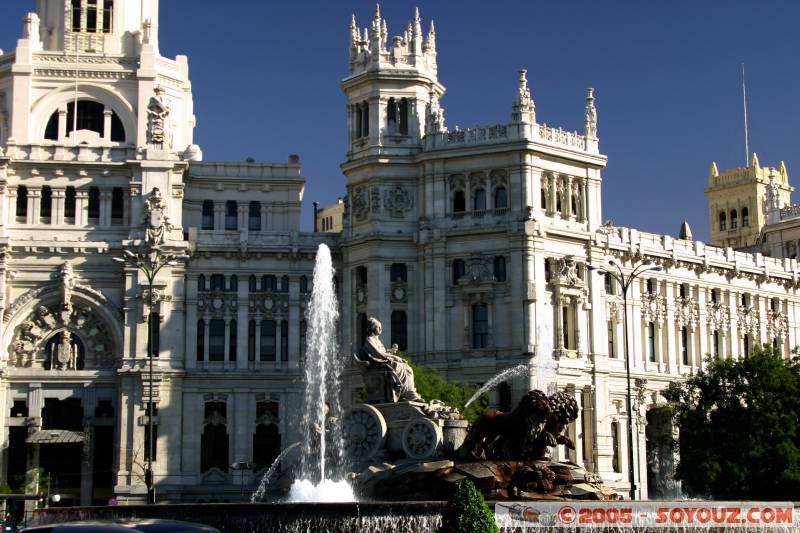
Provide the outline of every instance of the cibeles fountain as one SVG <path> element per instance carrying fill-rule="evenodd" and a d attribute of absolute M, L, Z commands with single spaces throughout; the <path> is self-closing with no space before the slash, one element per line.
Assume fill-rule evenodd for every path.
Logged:
<path fill-rule="evenodd" d="M 524 364 L 502 373 L 483 390 L 514 374 L 536 372 L 538 389 L 530 390 L 511 413 L 487 412 L 471 424 L 454 408 L 434 399 L 424 400 L 416 390 L 413 369 L 394 347 L 388 348 L 381 342 L 381 324 L 375 317 L 367 320 L 366 339 L 357 354 L 344 354 L 337 343 L 338 308 L 333 281 L 334 272 L 329 249 L 323 243 L 317 254 L 311 299 L 306 318 L 310 328 L 306 350 L 304 404 L 302 410 L 300 452 L 293 465 L 288 464 L 278 485 L 289 486 L 285 502 L 411 501 L 440 500 L 447 496 L 453 483 L 469 478 L 491 500 L 554 498 L 612 499 L 617 497 L 598 477 L 572 463 L 551 461 L 550 450 L 557 445 L 574 446 L 564 434 L 567 425 L 577 419 L 578 407 L 574 398 L 551 387 L 552 357 L 548 350 L 540 351 L 533 369 Z M 345 392 L 340 385 L 350 364 L 360 370 L 366 394 L 364 402 L 343 409 Z M 271 468 L 253 499 L 261 500 L 276 468 Z M 286 454 L 282 454 L 273 466 L 277 467 Z"/>

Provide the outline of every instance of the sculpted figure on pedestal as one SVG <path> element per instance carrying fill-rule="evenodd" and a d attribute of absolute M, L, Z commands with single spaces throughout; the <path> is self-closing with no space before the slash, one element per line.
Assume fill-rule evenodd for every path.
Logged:
<path fill-rule="evenodd" d="M 413 371 L 407 361 L 398 355 L 396 347 L 387 350 L 379 338 L 382 328 L 381 324 L 376 318 L 369 318 L 367 325 L 367 337 L 360 351 L 360 355 L 355 356 L 356 362 L 362 367 L 368 396 L 368 401 L 374 403 L 391 403 L 399 401 L 423 401 L 416 391 Z"/>

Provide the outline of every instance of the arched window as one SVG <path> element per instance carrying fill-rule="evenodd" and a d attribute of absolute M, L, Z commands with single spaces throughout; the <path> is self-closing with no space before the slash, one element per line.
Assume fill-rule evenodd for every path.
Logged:
<path fill-rule="evenodd" d="M 90 187 L 88 193 L 88 207 L 87 211 L 88 218 L 90 223 L 98 223 L 100 216 L 100 192 L 98 187 Z"/>
<path fill-rule="evenodd" d="M 409 131 L 408 127 L 409 117 L 409 111 L 408 100 L 404 98 L 400 100 L 399 109 L 399 133 L 403 135 L 407 135 Z"/>
<path fill-rule="evenodd" d="M 225 227 L 226 231 L 234 231 L 238 229 L 238 207 L 236 201 L 226 201 L 226 208 Z"/>
<path fill-rule="evenodd" d="M 747 207 L 743 207 L 741 210 L 742 223 L 742 227 L 749 227 L 749 210 Z"/>
<path fill-rule="evenodd" d="M 356 104 L 355 117 L 355 137 L 360 139 L 363 135 L 362 127 L 363 125 L 362 109 L 361 104 Z"/>
<path fill-rule="evenodd" d="M 472 347 L 476 349 L 488 348 L 489 323 L 488 304 L 482 303 L 472 305 Z"/>
<path fill-rule="evenodd" d="M 201 319 L 197 322 L 196 345 L 196 353 L 197 361 L 205 361 L 205 319 Z"/>
<path fill-rule="evenodd" d="M 685 326 L 681 328 L 681 346 L 682 360 L 683 364 L 688 366 L 690 364 L 689 357 L 688 334 L 688 330 Z"/>
<path fill-rule="evenodd" d="M 261 282 L 262 286 L 261 288 L 262 292 L 272 292 L 277 290 L 276 284 L 277 286 L 276 277 L 273 275 L 263 275 Z"/>
<path fill-rule="evenodd" d="M 289 326 L 288 321 L 282 319 L 280 326 L 281 339 L 280 350 L 280 356 L 282 362 L 288 362 L 289 348 L 288 334 L 289 330 Z"/>
<path fill-rule="evenodd" d="M 220 274 L 212 274 L 210 280 L 210 291 L 225 291 L 225 279 L 224 275 Z"/>
<path fill-rule="evenodd" d="M 82 12 L 81 5 L 81 0 L 71 0 L 71 14 L 72 22 L 71 26 L 73 32 L 81 32 L 81 16 Z"/>
<path fill-rule="evenodd" d="M 230 276 L 229 281 L 229 289 L 227 289 L 231 292 L 238 292 L 238 276 L 234 274 Z"/>
<path fill-rule="evenodd" d="M 229 464 L 229 439 L 226 424 L 226 401 L 210 401 L 205 403 L 205 412 L 203 430 L 201 438 L 201 471 L 206 472 L 212 468 L 216 468 L 224 472 L 228 472 Z"/>
<path fill-rule="evenodd" d="M 111 132 L 105 132 L 105 115 L 106 107 L 102 103 L 90 100 L 78 100 L 77 121 L 74 115 L 75 106 L 74 102 L 67 103 L 66 130 L 68 135 L 77 129 L 93 131 L 103 138 L 108 137 L 113 142 L 124 142 L 126 138 L 124 127 L 117 114 L 111 109 Z M 59 111 L 55 111 L 48 122 L 45 138 L 49 140 L 58 140 L 58 129 Z"/>
<path fill-rule="evenodd" d="M 248 324 L 248 361 L 254 362 L 256 358 L 256 324 L 255 320 L 251 319 Z"/>
<path fill-rule="evenodd" d="M 208 360 L 218 362 L 224 361 L 225 341 L 225 321 L 221 319 L 212 319 L 209 324 L 209 355 Z"/>
<path fill-rule="evenodd" d="M 394 98 L 389 98 L 387 105 L 387 123 L 386 125 L 388 133 L 394 133 L 398 131 L 398 108 Z"/>
<path fill-rule="evenodd" d="M 103 33 L 111 33 L 113 26 L 114 0 L 104 0 L 103 17 Z"/>
<path fill-rule="evenodd" d="M 27 187 L 23 185 L 19 185 L 17 189 L 16 208 L 16 217 L 18 222 L 26 222 L 27 217 L 28 205 L 28 192 Z"/>
<path fill-rule="evenodd" d="M 730 229 L 732 230 L 737 229 L 738 225 L 737 215 L 737 211 L 733 209 L 730 213 Z"/>
<path fill-rule="evenodd" d="M 214 204 L 212 200 L 205 200 L 202 204 L 202 214 L 201 229 L 206 230 L 214 230 Z"/>
<path fill-rule="evenodd" d="M 66 188 L 65 193 L 65 201 L 64 210 L 65 222 L 70 224 L 74 224 L 75 220 L 76 204 L 76 192 L 75 188 L 70 186 Z"/>
<path fill-rule="evenodd" d="M 281 278 L 281 282 L 280 291 L 284 293 L 288 293 L 289 291 L 289 280 L 288 276 L 284 275 Z"/>
<path fill-rule="evenodd" d="M 250 293 L 254 293 L 258 291 L 257 280 L 256 276 L 252 274 L 249 278 L 248 285 L 248 289 Z"/>
<path fill-rule="evenodd" d="M 307 276 L 304 275 L 300 277 L 299 284 L 299 289 L 301 294 L 309 293 L 308 280 Z"/>
<path fill-rule="evenodd" d="M 494 209 L 504 209 L 508 207 L 507 191 L 505 187 L 501 186 L 495 188 L 494 195 Z"/>
<path fill-rule="evenodd" d="M 499 282 L 505 282 L 507 278 L 506 273 L 506 260 L 505 256 L 494 256 L 494 275 L 495 279 Z"/>
<path fill-rule="evenodd" d="M 720 295 L 720 289 L 712 289 L 710 294 L 711 302 L 714 304 L 718 303 Z"/>
<path fill-rule="evenodd" d="M 256 470 L 268 467 L 273 463 L 281 451 L 281 437 L 276 423 L 266 424 L 261 423 L 256 426 L 256 430 L 253 437 L 253 462 L 256 466 Z"/>
<path fill-rule="evenodd" d="M 484 188 L 478 188 L 473 191 L 473 205 L 472 207 L 474 211 L 480 211 L 486 209 L 486 194 Z"/>
<path fill-rule="evenodd" d="M 392 282 L 407 282 L 407 268 L 405 264 L 401 263 L 393 263 L 390 268 L 390 277 Z"/>
<path fill-rule="evenodd" d="M 124 216 L 124 190 L 120 187 L 114 187 L 112 191 L 112 197 L 111 220 L 112 224 L 122 224 Z"/>
<path fill-rule="evenodd" d="M 197 287 L 199 289 L 197 290 L 201 292 L 206 290 L 206 280 L 205 276 L 202 274 L 198 276 Z"/>
<path fill-rule="evenodd" d="M 453 213 L 460 213 L 466 211 L 466 204 L 464 191 L 460 190 L 454 191 L 453 204 Z"/>
<path fill-rule="evenodd" d="M 540 189 L 540 197 L 541 209 L 542 209 L 546 211 L 548 210 L 548 204 L 546 191 L 544 189 Z"/>
<path fill-rule="evenodd" d="M 260 345 L 260 360 L 273 362 L 276 361 L 276 322 L 273 320 L 261 320 Z"/>
<path fill-rule="evenodd" d="M 647 335 L 648 360 L 651 362 L 656 362 L 656 347 L 655 328 L 655 324 L 652 322 L 648 322 Z"/>
<path fill-rule="evenodd" d="M 616 283 L 612 275 L 607 272 L 603 275 L 604 279 L 604 285 L 605 291 L 607 295 L 615 295 L 615 287 Z"/>
<path fill-rule="evenodd" d="M 251 201 L 249 205 L 248 224 L 248 231 L 261 231 L 261 203 L 257 201 Z"/>
<path fill-rule="evenodd" d="M 399 310 L 394 310 L 391 314 L 391 343 L 392 345 L 396 344 L 401 351 L 407 350 L 407 316 L 405 311 Z"/>
<path fill-rule="evenodd" d="M 646 290 L 647 294 L 652 295 L 654 295 L 656 290 L 656 285 L 654 280 L 652 279 L 647 279 L 646 282 Z"/>
<path fill-rule="evenodd" d="M 42 223 L 49 224 L 51 221 L 52 209 L 52 189 L 48 186 L 43 186 L 41 190 L 40 207 L 40 220 Z"/>
<path fill-rule="evenodd" d="M 465 274 L 465 262 L 461 259 L 455 259 L 452 264 L 452 281 L 453 285 L 458 285 L 460 280 Z"/>
<path fill-rule="evenodd" d="M 724 232 L 727 228 L 727 218 L 725 212 L 720 212 L 719 215 L 719 230 Z"/>

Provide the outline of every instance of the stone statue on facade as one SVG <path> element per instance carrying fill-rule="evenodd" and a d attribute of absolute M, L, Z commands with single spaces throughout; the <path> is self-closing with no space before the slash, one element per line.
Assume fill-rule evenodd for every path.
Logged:
<path fill-rule="evenodd" d="M 780 203 L 779 188 L 777 184 L 774 179 L 774 175 L 770 172 L 769 181 L 766 188 L 766 200 L 765 200 L 767 212 L 779 210 L 780 208 L 779 201 Z"/>
<path fill-rule="evenodd" d="M 171 110 L 168 103 L 164 97 L 165 91 L 160 86 L 154 89 L 155 96 L 151 97 L 150 101 L 147 108 L 148 118 L 148 136 L 150 144 L 163 148 L 169 148 L 169 135 L 167 129 L 167 119 Z"/>
<path fill-rule="evenodd" d="M 358 355 L 355 356 L 356 362 L 362 367 L 369 403 L 391 403 L 399 401 L 423 401 L 417 392 L 415 387 L 413 371 L 407 361 L 397 354 L 396 346 L 391 349 L 386 349 L 379 337 L 382 330 L 382 324 L 375 318 L 369 318 L 367 325 L 367 337 Z"/>
<path fill-rule="evenodd" d="M 55 370 L 59 369 L 64 370 L 77 370 L 77 347 L 72 343 L 71 334 L 66 331 L 61 333 L 59 342 L 52 344 L 50 356 L 50 369 Z"/>
<path fill-rule="evenodd" d="M 73 270 L 70 263 L 66 262 L 61 268 L 59 275 L 59 280 L 62 292 L 62 311 L 65 312 L 67 317 L 68 317 L 72 310 L 72 292 L 76 284 Z"/>
<path fill-rule="evenodd" d="M 144 201 L 145 212 L 144 219 L 147 227 L 145 237 L 145 241 L 154 245 L 158 245 L 163 243 L 166 230 L 174 229 L 172 224 L 171 224 L 167 215 L 167 203 L 161 193 L 159 188 L 155 187 L 152 191 L 150 196 Z"/>

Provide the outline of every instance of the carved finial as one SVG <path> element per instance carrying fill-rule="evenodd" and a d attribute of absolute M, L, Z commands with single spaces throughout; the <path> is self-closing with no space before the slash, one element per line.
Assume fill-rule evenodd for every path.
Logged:
<path fill-rule="evenodd" d="M 376 8 L 374 18 L 376 20 L 380 20 L 381 18 L 380 3 L 376 4 Z"/>
<path fill-rule="evenodd" d="M 414 22 L 413 29 L 413 38 L 421 40 L 422 36 L 422 32 L 421 21 L 418 6 L 415 10 L 415 14 L 413 24 Z"/>
<path fill-rule="evenodd" d="M 429 94 L 429 102 L 427 112 L 426 133 L 437 133 L 447 131 L 445 124 L 444 111 L 440 106 L 438 95 L 432 90 Z"/>
<path fill-rule="evenodd" d="M 594 90 L 593 88 L 588 88 L 587 90 L 585 114 L 585 133 L 588 138 L 597 139 L 597 113 L 595 105 Z"/>
<path fill-rule="evenodd" d="M 687 221 L 683 221 L 679 233 L 679 239 L 686 240 L 693 240 L 693 235 L 689 224 Z"/>
<path fill-rule="evenodd" d="M 785 162 L 784 161 L 780 161 L 778 170 L 783 182 L 789 181 L 788 180 L 788 173 Z"/>
<path fill-rule="evenodd" d="M 512 121 L 519 123 L 530 124 L 535 124 L 535 106 L 533 102 L 528 84 L 526 69 L 519 69 L 518 92 L 513 104 Z"/>
<path fill-rule="evenodd" d="M 755 151 L 754 153 L 753 151 L 750 162 L 750 167 L 759 168 L 760 168 L 760 165 L 758 157 Z"/>
<path fill-rule="evenodd" d="M 712 161 L 710 169 L 710 177 L 718 177 L 719 175 L 718 167 L 716 162 Z"/>
<path fill-rule="evenodd" d="M 351 42 L 351 46 L 356 46 L 360 38 L 360 36 L 357 25 L 355 14 L 352 14 L 350 28 Z"/>
<path fill-rule="evenodd" d="M 430 25 L 427 41 L 427 46 L 429 50 L 434 53 L 436 52 L 436 35 L 434 22 L 435 21 L 431 20 Z"/>

